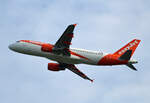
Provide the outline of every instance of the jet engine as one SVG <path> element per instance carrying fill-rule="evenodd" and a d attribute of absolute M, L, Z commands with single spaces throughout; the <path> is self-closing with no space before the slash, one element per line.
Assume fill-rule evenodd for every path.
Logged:
<path fill-rule="evenodd" d="M 48 70 L 52 71 L 56 71 L 65 70 L 65 67 L 61 67 L 61 65 L 56 63 L 48 63 Z"/>
<path fill-rule="evenodd" d="M 52 52 L 53 45 L 49 44 L 42 44 L 41 50 L 47 52 Z"/>

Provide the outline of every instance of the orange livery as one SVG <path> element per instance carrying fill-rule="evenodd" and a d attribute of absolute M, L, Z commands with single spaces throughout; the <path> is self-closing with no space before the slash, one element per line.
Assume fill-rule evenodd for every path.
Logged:
<path fill-rule="evenodd" d="M 10 45 L 9 46 L 10 49 L 17 52 L 25 54 L 37 56 L 44 57 L 51 60 L 58 62 L 59 63 L 48 63 L 48 70 L 53 71 L 61 71 L 67 69 L 73 72 L 83 78 L 91 81 L 92 82 L 94 81 L 91 79 L 79 70 L 75 65 L 76 64 L 81 64 L 100 65 L 106 66 L 119 65 L 125 65 L 134 70 L 138 70 L 132 65 L 138 62 L 137 61 L 131 59 L 132 56 L 140 42 L 140 40 L 136 39 L 133 40 L 123 47 L 114 53 L 110 54 L 102 52 L 88 50 L 75 48 L 70 48 L 71 43 L 73 36 L 74 38 L 74 34 L 73 32 L 76 25 L 77 24 L 71 24 L 73 25 L 69 25 L 62 35 L 55 44 L 52 44 L 39 42 L 28 40 L 23 40 L 17 41 L 17 42 Z"/>

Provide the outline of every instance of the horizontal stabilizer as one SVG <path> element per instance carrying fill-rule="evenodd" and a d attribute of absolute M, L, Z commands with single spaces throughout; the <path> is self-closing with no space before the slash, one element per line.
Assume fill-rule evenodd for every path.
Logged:
<path fill-rule="evenodd" d="M 130 64 L 126 64 L 127 66 L 133 70 L 137 71 L 137 69 L 133 66 L 135 65 L 128 63 Z"/>

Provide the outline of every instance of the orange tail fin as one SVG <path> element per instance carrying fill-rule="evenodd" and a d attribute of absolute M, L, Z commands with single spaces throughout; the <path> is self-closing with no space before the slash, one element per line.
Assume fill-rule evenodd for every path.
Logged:
<path fill-rule="evenodd" d="M 127 50 L 132 50 L 132 52 L 131 57 L 139 44 L 141 40 L 135 39 L 133 40 L 120 49 L 113 54 L 116 55 L 120 56 L 124 54 Z"/>

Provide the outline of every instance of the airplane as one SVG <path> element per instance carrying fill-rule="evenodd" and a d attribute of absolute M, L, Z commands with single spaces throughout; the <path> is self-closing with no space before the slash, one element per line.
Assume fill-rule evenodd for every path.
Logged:
<path fill-rule="evenodd" d="M 139 62 L 130 58 L 132 57 L 132 56 L 135 50 L 139 44 L 141 40 L 135 39 L 130 42 L 124 46 L 120 49 L 113 53 L 107 53 L 96 51 L 87 50 L 83 49 L 74 48 L 70 48 L 71 42 L 74 35 L 73 31 L 77 24 L 72 24 L 70 25 L 69 25 L 61 36 L 58 40 L 53 46 L 53 44 L 40 42 L 28 40 L 20 40 L 14 43 L 9 45 L 9 49 L 13 50 L 13 51 L 25 54 L 43 57 L 57 62 L 58 63 L 48 63 L 48 70 L 53 71 L 61 71 L 67 69 L 73 72 L 84 79 L 89 80 L 92 82 L 94 81 L 91 79 L 79 70 L 75 65 L 76 64 L 85 64 L 103 66 L 123 65 L 125 65 L 134 70 L 138 70 L 132 65 Z"/>

